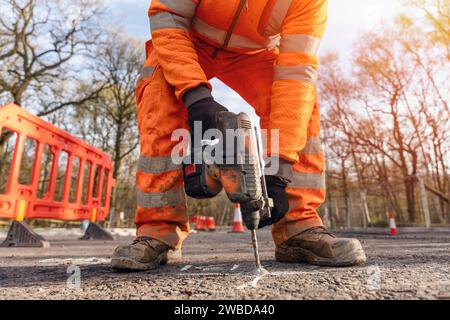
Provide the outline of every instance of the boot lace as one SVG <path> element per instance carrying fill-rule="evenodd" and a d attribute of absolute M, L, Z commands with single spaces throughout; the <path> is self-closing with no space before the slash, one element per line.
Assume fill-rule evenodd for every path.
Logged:
<path fill-rule="evenodd" d="M 337 238 L 335 234 L 334 234 L 330 231 L 327 229 L 323 227 L 316 227 L 309 230 L 310 232 L 319 235 L 328 235 L 334 238 Z"/>
<path fill-rule="evenodd" d="M 133 245 L 139 244 L 142 243 L 156 250 L 159 247 L 163 246 L 164 244 L 160 242 L 159 241 L 149 237 L 138 237 L 133 241 Z"/>

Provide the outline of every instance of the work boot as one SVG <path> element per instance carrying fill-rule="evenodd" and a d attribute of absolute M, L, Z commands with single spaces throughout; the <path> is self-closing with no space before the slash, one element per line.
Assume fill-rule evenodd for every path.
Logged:
<path fill-rule="evenodd" d="M 341 267 L 347 267 L 366 263 L 366 256 L 360 242 L 356 239 L 338 238 L 323 227 L 319 227 L 310 229 L 298 235 L 293 237 L 281 245 L 276 247 L 276 260 L 279 262 L 289 263 L 302 262 L 306 262 L 310 264 L 322 266 Z"/>
<path fill-rule="evenodd" d="M 113 255 L 111 262 L 113 268 L 118 271 L 144 271 L 158 268 L 160 265 L 181 260 L 181 250 L 173 251 L 171 247 L 155 239 L 147 237 L 138 237 L 131 245 L 121 246 L 117 247 Z"/>

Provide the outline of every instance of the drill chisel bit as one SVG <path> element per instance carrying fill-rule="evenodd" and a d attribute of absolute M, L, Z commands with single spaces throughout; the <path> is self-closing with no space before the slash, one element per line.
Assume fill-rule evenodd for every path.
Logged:
<path fill-rule="evenodd" d="M 259 248 L 258 243 L 256 229 L 252 230 L 251 229 L 252 243 L 254 251 L 255 261 L 257 269 L 260 270 L 262 269 L 261 262 L 260 263 Z"/>

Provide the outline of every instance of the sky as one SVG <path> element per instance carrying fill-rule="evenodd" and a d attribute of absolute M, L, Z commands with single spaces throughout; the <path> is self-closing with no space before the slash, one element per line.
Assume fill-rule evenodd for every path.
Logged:
<path fill-rule="evenodd" d="M 343 63 L 351 57 L 351 49 L 355 40 L 364 32 L 378 27 L 384 23 L 391 21 L 398 14 L 402 11 L 402 4 L 405 0 L 329 0 L 329 20 L 327 30 L 321 45 L 320 54 L 326 53 L 330 51 L 337 52 L 344 58 Z M 147 10 L 150 4 L 150 0 L 107 0 L 113 15 L 112 21 L 116 21 L 122 26 L 132 35 L 143 40 L 150 38 L 150 32 L 147 14 Z M 252 111 L 239 96 L 218 81 L 214 80 L 213 82 L 214 89 L 213 93 L 217 100 L 233 111 L 245 111 L 254 116 Z"/>

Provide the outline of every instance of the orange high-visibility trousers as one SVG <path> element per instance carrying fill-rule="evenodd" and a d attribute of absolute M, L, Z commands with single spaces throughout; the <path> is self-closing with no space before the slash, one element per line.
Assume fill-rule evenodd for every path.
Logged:
<path fill-rule="evenodd" d="M 187 129 L 187 108 L 175 97 L 175 90 L 165 79 L 163 70 L 158 64 L 156 55 L 149 44 L 147 52 L 148 56 L 147 61 L 137 85 L 138 122 L 141 138 L 141 154 L 137 176 L 138 209 L 135 221 L 137 226 L 137 236 L 148 236 L 161 241 L 175 248 L 179 248 L 190 232 L 183 182 L 182 168 L 173 164 L 171 157 L 172 150 L 179 143 L 172 140 L 172 133 L 178 129 Z M 325 194 L 324 154 L 320 141 L 320 116 L 318 104 L 316 102 L 306 134 L 307 140 L 306 147 L 302 150 L 298 150 L 300 161 L 293 166 L 294 176 L 288 188 L 290 211 L 280 222 L 273 226 L 273 237 L 276 244 L 280 244 L 305 230 L 323 225 L 316 210 L 324 202 Z M 274 72 L 273 66 L 278 54 L 276 50 L 250 55 L 222 51 L 216 58 L 212 58 L 215 48 L 198 39 L 194 40 L 200 64 L 209 79 L 216 77 L 240 94 L 256 111 L 261 118 L 261 128 L 268 128 L 275 113 L 271 112 L 271 101 Z"/>

